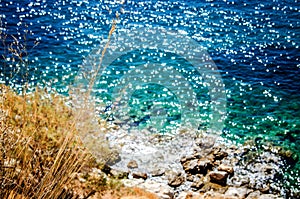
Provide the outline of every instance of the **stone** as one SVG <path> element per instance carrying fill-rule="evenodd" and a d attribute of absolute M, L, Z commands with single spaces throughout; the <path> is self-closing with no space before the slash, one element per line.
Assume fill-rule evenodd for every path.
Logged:
<path fill-rule="evenodd" d="M 161 176 L 165 174 L 165 171 L 162 169 L 158 169 L 151 172 L 152 177 L 156 177 Z"/>
<path fill-rule="evenodd" d="M 210 180 L 211 182 L 216 183 L 222 185 L 226 185 L 227 177 L 228 177 L 228 173 L 223 171 L 213 171 L 209 173 Z"/>
<path fill-rule="evenodd" d="M 133 174 L 132 172 L 132 177 L 135 178 L 140 178 L 145 180 L 145 178 L 146 180 L 148 176 L 147 173 L 139 172 L 134 172 Z"/>
<path fill-rule="evenodd" d="M 270 194 L 264 194 L 262 195 L 261 195 L 257 198 L 260 199 L 276 199 L 281 198 L 276 195 Z"/>
<path fill-rule="evenodd" d="M 132 160 L 128 162 L 127 167 L 131 169 L 138 168 L 138 164 L 137 163 L 135 160 Z"/>
<path fill-rule="evenodd" d="M 261 194 L 260 191 L 256 190 L 256 191 L 250 193 L 247 197 L 247 199 L 258 199 Z"/>
<path fill-rule="evenodd" d="M 128 177 L 129 173 L 125 171 L 115 170 L 117 169 L 112 169 L 111 168 L 110 173 L 114 178 L 121 179 L 129 178 Z"/>
<path fill-rule="evenodd" d="M 224 151 L 214 151 L 213 156 L 214 154 L 215 160 L 221 160 L 229 155 L 228 154 L 228 153 Z"/>
<path fill-rule="evenodd" d="M 270 185 L 268 184 L 263 184 L 259 189 L 260 192 L 264 193 L 268 193 L 270 189 Z"/>
<path fill-rule="evenodd" d="M 239 176 L 235 176 L 230 179 L 229 180 L 228 184 L 235 186 L 241 186 L 248 185 L 250 181 L 249 177 L 248 176 L 238 175 Z"/>
<path fill-rule="evenodd" d="M 239 198 L 245 198 L 248 192 L 248 189 L 244 187 L 229 187 L 225 193 L 225 196 L 233 196 Z"/>
<path fill-rule="evenodd" d="M 224 194 L 227 190 L 227 186 L 225 186 L 209 182 L 205 183 L 203 187 L 199 190 L 197 192 L 201 193 L 205 193 L 211 191 L 218 193 Z"/>
<path fill-rule="evenodd" d="M 233 167 L 222 164 L 218 167 L 219 172 L 220 171 L 224 171 L 228 173 L 229 175 L 233 175 L 234 171 Z"/>
<path fill-rule="evenodd" d="M 225 197 L 224 194 L 218 193 L 213 191 L 209 191 L 205 193 L 202 195 L 203 196 L 198 198 L 205 199 L 239 199 L 236 197 L 231 197 L 233 196 L 229 197 Z"/>
<path fill-rule="evenodd" d="M 157 195 L 159 198 L 164 199 L 170 199 L 174 198 L 174 193 L 173 189 L 169 186 L 163 183 L 157 182 L 153 180 L 149 180 L 149 179 L 142 183 L 138 186 L 138 187 L 146 190 Z"/>
<path fill-rule="evenodd" d="M 121 182 L 125 185 L 123 186 L 130 187 L 136 187 L 144 182 L 144 180 L 142 179 L 122 179 Z"/>
<path fill-rule="evenodd" d="M 192 183 L 191 187 L 197 189 L 201 189 L 204 185 L 205 184 L 203 180 L 199 180 L 197 181 Z"/>
<path fill-rule="evenodd" d="M 194 175 L 190 174 L 187 174 L 186 179 L 188 181 L 193 182 L 194 180 Z"/>
<path fill-rule="evenodd" d="M 179 195 L 175 198 L 178 199 L 193 199 L 200 198 L 200 194 L 196 192 L 190 191 L 183 191 L 179 193 Z"/>
<path fill-rule="evenodd" d="M 185 171 L 185 172 L 193 174 L 196 174 L 198 171 L 199 170 L 198 165 L 198 160 L 196 159 L 192 159 L 194 160 L 187 161 L 182 164 L 183 168 Z"/>
<path fill-rule="evenodd" d="M 206 159 L 200 159 L 198 162 L 198 167 L 199 173 L 203 174 L 205 175 L 208 171 L 208 170 L 212 169 L 212 165 L 210 160 Z"/>
<path fill-rule="evenodd" d="M 181 174 L 183 173 L 172 171 L 171 171 L 167 173 L 168 183 L 169 186 L 176 187 L 180 186 L 185 180 L 185 177 Z"/>

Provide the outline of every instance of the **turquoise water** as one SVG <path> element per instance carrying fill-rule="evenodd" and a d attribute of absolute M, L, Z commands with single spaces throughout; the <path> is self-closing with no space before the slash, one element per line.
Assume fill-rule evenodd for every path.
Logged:
<path fill-rule="evenodd" d="M 13 57 L 7 50 L 8 46 L 14 39 L 8 36 L 0 46 L 1 54 L 6 54 L 5 58 L 1 57 L 0 74 L 0 82 L 17 87 L 29 81 L 31 86 L 40 83 L 55 88 L 60 92 L 66 94 L 76 77 L 85 57 L 107 37 L 116 12 L 120 13 L 117 25 L 116 36 L 120 30 L 141 27 L 161 27 L 179 30 L 199 43 L 207 52 L 213 60 L 222 78 L 226 92 L 226 106 L 227 116 L 222 135 L 236 141 L 241 142 L 246 139 L 262 138 L 277 145 L 287 147 L 300 156 L 300 49 L 300 4 L 297 0 L 293 1 L 253 1 L 249 2 L 235 0 L 225 1 L 126 1 L 123 5 L 118 1 L 73 1 L 69 0 L 18 1 L 0 0 L 0 13 L 2 40 L 4 35 L 13 35 L 21 42 L 26 43 L 26 50 L 20 49 L 24 59 L 28 64 L 28 74 L 11 64 Z M 138 52 L 123 56 L 121 60 L 117 60 L 105 71 L 112 71 L 107 76 L 108 83 L 97 82 L 95 89 L 103 89 L 105 93 L 95 91 L 96 96 L 105 99 L 107 111 L 110 107 L 111 92 L 124 73 L 131 70 L 130 66 L 135 64 L 140 65 L 148 61 L 155 63 L 168 63 L 186 78 L 193 89 L 201 106 L 190 112 L 199 112 L 201 121 L 201 128 L 207 128 L 210 117 L 210 98 L 206 84 L 201 80 L 195 80 L 199 75 L 192 70 L 187 61 L 170 54 L 159 56 L 156 51 L 150 50 L 144 52 Z M 145 84 L 133 93 L 132 98 L 128 99 L 129 113 L 129 121 L 132 126 L 147 127 L 154 104 L 159 104 L 158 110 L 164 111 L 160 120 L 164 121 L 162 130 L 181 124 L 180 103 L 175 95 L 166 90 L 158 84 Z M 299 182 L 299 160 L 297 166 L 292 166 L 294 180 L 289 179 L 296 187 Z M 143 55 L 147 59 L 140 60 Z"/>

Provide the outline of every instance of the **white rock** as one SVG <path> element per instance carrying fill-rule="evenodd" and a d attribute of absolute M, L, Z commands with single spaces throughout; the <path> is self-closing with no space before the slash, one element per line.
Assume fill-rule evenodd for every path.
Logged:
<path fill-rule="evenodd" d="M 227 191 L 225 192 L 225 196 L 234 196 L 238 198 L 245 198 L 247 194 L 248 190 L 247 188 L 241 187 L 229 187 Z"/>

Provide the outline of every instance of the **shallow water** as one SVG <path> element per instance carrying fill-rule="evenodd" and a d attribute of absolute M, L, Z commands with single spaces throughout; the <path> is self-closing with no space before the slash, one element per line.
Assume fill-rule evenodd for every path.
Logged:
<path fill-rule="evenodd" d="M 24 71 L 10 65 L 12 58 L 7 51 L 7 46 L 1 44 L 1 54 L 9 55 L 5 58 L 1 58 L 0 73 L 0 82 L 11 84 L 16 88 L 28 80 L 33 85 L 40 83 L 56 88 L 60 92 L 66 94 L 73 83 L 85 58 L 107 38 L 115 13 L 120 13 L 114 38 L 124 30 L 146 27 L 151 28 L 160 27 L 176 30 L 193 39 L 204 49 L 214 62 L 225 86 L 226 96 L 226 117 L 222 135 L 239 142 L 245 139 L 261 137 L 278 145 L 290 148 L 300 156 L 300 92 L 300 55 L 300 4 L 297 0 L 293 1 L 269 1 L 265 2 L 253 1 L 249 2 L 235 0 L 225 1 L 127 1 L 123 4 L 118 1 L 76 1 L 68 0 L 16 1 L 0 0 L 1 33 L 14 36 L 22 42 L 25 35 L 29 66 L 29 73 L 27 78 Z M 139 66 L 149 62 L 157 64 L 166 63 L 186 78 L 197 98 L 199 106 L 197 110 L 190 109 L 192 113 L 200 114 L 201 128 L 206 129 L 211 118 L 211 101 L 207 85 L 185 60 L 181 60 L 180 56 L 168 53 L 161 55 L 157 50 L 149 49 L 127 54 L 106 68 L 106 76 L 103 83 L 100 76 L 95 88 L 95 94 L 107 103 L 106 109 L 110 108 L 113 90 L 119 81 L 126 72 L 134 71 L 132 66 Z M 181 123 L 180 101 L 177 95 L 163 88 L 162 84 L 146 84 L 133 92 L 131 98 L 127 100 L 129 109 L 126 113 L 127 119 L 132 126 L 139 128 L 149 127 L 150 116 L 154 114 L 163 122 L 158 124 L 163 132 Z M 145 77 L 152 71 L 143 70 L 139 77 L 149 80 Z M 295 183 L 299 183 L 299 173 L 293 175 Z M 6 45 L 12 41 L 12 37 L 6 37 Z M 166 77 L 167 81 L 172 79 L 171 75 Z M 35 47 L 35 41 L 40 43 Z M 191 96 L 184 96 L 189 100 Z M 26 56 L 26 51 L 21 52 Z"/>

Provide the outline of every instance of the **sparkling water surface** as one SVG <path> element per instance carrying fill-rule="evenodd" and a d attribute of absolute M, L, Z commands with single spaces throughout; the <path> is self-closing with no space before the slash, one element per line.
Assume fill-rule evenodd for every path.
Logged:
<path fill-rule="evenodd" d="M 300 4 L 298 0 L 275 1 L 254 1 L 228 0 L 220 1 L 216 0 L 196 1 L 102 1 L 48 0 L 24 1 L 0 0 L 0 29 L 1 35 L 7 35 L 6 39 L 2 36 L 1 53 L 8 56 L 1 57 L 0 74 L 0 82 L 17 87 L 28 80 L 32 86 L 38 83 L 42 83 L 55 88 L 60 92 L 66 94 L 73 83 L 83 61 L 93 49 L 106 39 L 117 12 L 119 16 L 115 34 L 122 30 L 141 27 L 161 27 L 177 30 L 193 39 L 206 49 L 218 68 L 225 86 L 227 101 L 227 117 L 222 135 L 238 142 L 251 138 L 262 138 L 277 145 L 287 147 L 300 156 L 300 48 Z M 167 95 L 168 90 L 150 85 L 147 90 L 160 90 L 161 92 L 153 93 L 136 91 L 130 101 L 131 108 L 130 113 L 134 124 L 143 126 L 147 125 L 147 108 L 157 93 L 159 101 L 172 102 L 164 106 L 168 113 L 168 125 L 180 123 L 180 112 L 178 108 L 178 103 L 172 94 Z M 7 47 L 13 40 L 12 35 L 25 45 L 27 50 L 22 51 L 24 60 L 28 62 L 28 76 L 11 64 L 13 57 L 8 53 Z M 205 84 L 200 81 L 193 86 L 202 105 L 199 109 L 202 115 L 203 123 L 209 118 L 209 98 Z M 127 72 L 132 64 L 132 56 L 125 56 L 119 61 L 115 61 L 113 65 L 114 70 Z M 295 185 L 299 182 L 299 162 L 294 168 L 294 173 L 289 181 L 293 181 Z M 158 56 L 147 50 L 147 58 L 154 62 Z M 108 78 L 118 79 L 122 74 L 112 74 Z M 97 89 L 106 87 L 98 82 Z M 136 52 L 137 57 L 142 56 L 141 52 Z M 165 55 L 169 59 L 174 55 Z"/>

